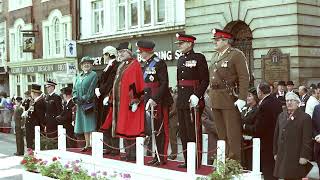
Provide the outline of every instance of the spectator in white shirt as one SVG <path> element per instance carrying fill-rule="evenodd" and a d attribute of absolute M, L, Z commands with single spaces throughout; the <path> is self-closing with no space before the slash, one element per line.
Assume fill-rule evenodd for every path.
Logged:
<path fill-rule="evenodd" d="M 315 89 L 310 89 L 310 91 L 311 95 L 306 104 L 305 113 L 309 114 L 312 119 L 312 117 L 314 109 L 315 106 L 319 104 L 319 102 L 317 98 L 318 98 L 317 95 L 317 90 Z"/>

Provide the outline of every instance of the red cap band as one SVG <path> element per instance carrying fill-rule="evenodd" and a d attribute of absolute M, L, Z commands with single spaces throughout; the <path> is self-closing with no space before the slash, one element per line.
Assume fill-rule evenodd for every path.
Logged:
<path fill-rule="evenodd" d="M 147 48 L 139 47 L 139 49 L 138 47 L 139 51 L 147 51 L 148 52 L 153 51 L 153 48 Z"/>
<path fill-rule="evenodd" d="M 229 38 L 229 39 L 232 38 L 232 35 L 228 33 L 222 32 L 217 32 L 213 35 L 216 37 Z"/>
<path fill-rule="evenodd" d="M 180 41 L 185 41 L 194 43 L 194 39 L 193 38 L 183 37 L 179 36 L 181 37 L 176 38 Z"/>

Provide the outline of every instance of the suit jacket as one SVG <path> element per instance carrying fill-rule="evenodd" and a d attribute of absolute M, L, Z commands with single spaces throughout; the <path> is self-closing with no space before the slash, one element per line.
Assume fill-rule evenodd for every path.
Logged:
<path fill-rule="evenodd" d="M 286 93 L 285 91 L 283 96 L 280 96 L 279 92 L 278 91 L 273 94 L 272 95 L 278 99 L 281 103 L 282 106 L 286 106 L 286 102 L 285 97 Z"/>
<path fill-rule="evenodd" d="M 41 96 L 37 101 L 30 105 L 29 109 L 33 109 L 33 112 L 32 110 L 28 111 L 27 123 L 29 123 L 35 126 L 41 126 L 41 128 L 44 128 L 46 124 L 45 117 L 46 107 L 46 103 L 43 96 Z"/>
<path fill-rule="evenodd" d="M 58 94 L 54 93 L 51 95 L 48 94 L 45 99 L 46 105 L 46 112 L 45 116 L 46 120 L 47 123 L 46 123 L 48 127 L 46 128 L 51 128 L 55 129 L 57 128 L 57 124 L 56 117 L 61 113 L 62 109 L 62 100 L 60 96 Z"/>
<path fill-rule="evenodd" d="M 230 109 L 234 108 L 234 103 L 236 100 L 235 96 L 229 94 L 230 90 L 227 90 L 226 83 L 230 87 L 235 88 L 233 87 L 238 87 L 239 92 L 238 99 L 246 100 L 249 84 L 249 72 L 248 68 L 247 61 L 243 53 L 239 50 L 235 48 L 230 47 L 220 58 L 218 52 L 213 55 L 209 69 L 210 77 L 210 98 L 215 100 L 212 103 L 214 109 Z"/>
<path fill-rule="evenodd" d="M 279 178 L 292 179 L 304 178 L 307 174 L 307 165 L 299 165 L 299 158 L 305 158 L 311 160 L 313 148 L 312 145 L 312 122 L 309 115 L 303 112 L 299 108 L 290 117 L 286 111 L 285 111 L 280 114 L 278 118 L 274 134 L 273 150 L 273 154 L 277 156 L 275 164 L 274 172 L 274 176 Z"/>
<path fill-rule="evenodd" d="M 242 123 L 243 121 L 244 126 L 243 130 L 245 135 L 255 136 L 253 135 L 255 135 L 256 125 L 255 127 L 256 120 L 258 109 L 258 105 L 255 106 L 251 108 L 247 107 L 247 109 L 242 112 L 241 115 Z"/>
<path fill-rule="evenodd" d="M 278 116 L 282 111 L 282 109 L 281 102 L 275 97 L 271 95 L 269 95 L 263 100 L 259 106 L 258 111 L 256 117 L 255 126 L 255 133 L 254 131 L 255 137 L 260 137 L 262 141 L 265 140 L 268 142 L 272 143 L 273 141 L 273 136 L 276 123 Z"/>
<path fill-rule="evenodd" d="M 113 84 L 118 67 L 120 64 L 121 63 L 115 60 L 114 60 L 111 65 L 106 71 L 103 71 L 98 80 L 97 84 L 97 88 L 99 88 L 101 95 L 99 99 L 102 99 L 102 101 L 104 97 L 109 95 L 110 91 L 112 90 Z"/>
<path fill-rule="evenodd" d="M 144 89 L 145 95 L 144 93 L 144 98 L 145 104 L 150 98 L 153 100 L 158 104 L 166 105 L 168 106 L 172 104 L 173 100 L 171 94 L 169 90 L 169 84 L 167 66 L 165 62 L 157 57 L 156 55 L 153 55 L 146 63 L 144 67 L 143 66 L 144 80 L 145 84 L 147 85 L 150 83 L 158 83 L 160 84 L 156 87 L 146 87 L 146 85 Z"/>
<path fill-rule="evenodd" d="M 72 102 L 72 98 L 68 103 L 66 102 L 64 102 L 63 107 L 63 109 L 60 115 L 56 118 L 59 124 L 65 125 L 64 126 L 64 127 L 68 127 L 72 124 L 73 118 L 72 119 L 73 113 L 73 109 L 75 105 L 73 101 Z"/>
<path fill-rule="evenodd" d="M 320 104 L 319 104 L 315 106 L 313 113 L 312 120 L 313 136 L 314 137 L 320 134 Z M 316 142 L 315 141 L 314 156 L 314 157 L 318 164 L 319 162 L 320 164 L 320 144 Z"/>
<path fill-rule="evenodd" d="M 209 83 L 209 78 L 208 67 L 207 62 L 204 55 L 200 53 L 196 53 L 192 50 L 188 52 L 179 57 L 177 67 L 178 94 L 177 101 L 177 108 L 180 109 L 189 109 L 189 99 L 192 94 L 195 94 L 203 103 L 203 95 L 207 88 Z M 179 85 L 179 80 L 197 80 L 199 81 L 199 85 L 195 88 L 191 86 L 187 86 Z"/>

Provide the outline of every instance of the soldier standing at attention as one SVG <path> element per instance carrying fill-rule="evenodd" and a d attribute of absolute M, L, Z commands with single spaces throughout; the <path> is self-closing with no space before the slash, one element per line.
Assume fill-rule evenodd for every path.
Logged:
<path fill-rule="evenodd" d="M 204 55 L 200 53 L 195 53 L 193 49 L 196 38 L 194 36 L 183 34 L 178 33 L 176 36 L 178 41 L 174 43 L 176 43 L 179 49 L 183 55 L 179 57 L 177 67 L 177 78 L 178 90 L 177 105 L 176 103 L 179 125 L 179 129 L 181 134 L 181 138 L 183 150 L 187 149 L 187 142 L 196 142 L 198 152 L 197 157 L 198 155 L 198 166 L 201 161 L 201 150 L 202 144 L 201 137 L 202 139 L 201 122 L 201 114 L 204 108 L 204 100 L 203 96 L 206 90 L 209 83 L 209 76 L 207 63 Z M 177 167 L 183 168 L 187 168 L 187 151 L 183 153 L 185 162 Z"/>
<path fill-rule="evenodd" d="M 212 31 L 216 53 L 213 55 L 209 69 L 210 75 L 210 88 L 209 95 L 212 101 L 212 105 L 214 117 L 216 123 L 219 139 L 226 140 L 226 150 L 228 157 L 240 161 L 241 159 L 241 122 L 240 115 L 241 109 L 245 106 L 249 83 L 249 74 L 247 62 L 243 52 L 230 46 L 233 40 L 232 34 L 218 29 L 213 29 Z"/>
<path fill-rule="evenodd" d="M 15 154 L 13 155 L 20 156 L 24 154 L 24 145 L 23 132 L 22 128 L 24 125 L 23 120 L 21 116 L 24 110 L 23 109 L 21 105 L 22 103 L 22 99 L 21 97 L 17 97 L 15 101 L 16 105 L 13 115 L 13 119 L 15 123 L 16 140 L 16 144 L 17 150 Z"/>
<path fill-rule="evenodd" d="M 156 143 L 157 149 L 159 154 L 163 154 L 166 156 L 160 156 L 160 163 L 158 160 L 156 155 L 153 160 L 149 161 L 148 164 L 158 166 L 161 164 L 165 164 L 167 160 L 167 153 L 169 141 L 169 120 L 168 122 L 169 114 L 169 107 L 173 101 L 169 89 L 168 74 L 167 67 L 166 63 L 154 54 L 154 49 L 155 45 L 154 42 L 146 40 L 142 40 L 137 42 L 138 49 L 137 51 L 140 55 L 146 62 L 146 63 L 143 69 L 144 87 L 144 93 L 145 110 L 149 110 L 149 106 L 153 106 L 155 111 L 154 114 L 155 116 L 153 120 L 154 122 L 154 131 L 156 138 Z M 151 116 L 148 116 L 152 122 Z"/>

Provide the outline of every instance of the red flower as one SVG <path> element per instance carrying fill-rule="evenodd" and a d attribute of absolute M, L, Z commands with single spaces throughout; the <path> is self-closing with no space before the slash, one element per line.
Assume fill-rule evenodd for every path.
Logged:
<path fill-rule="evenodd" d="M 27 160 L 23 159 L 21 162 L 21 164 L 26 164 L 27 162 Z"/>
<path fill-rule="evenodd" d="M 57 157 L 53 157 L 52 161 L 56 161 L 58 158 Z"/>

